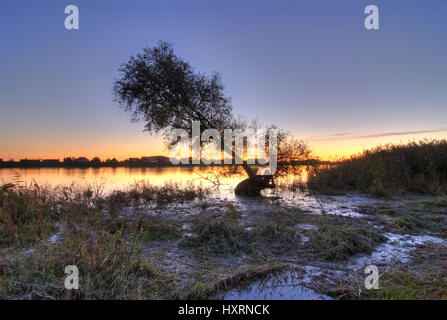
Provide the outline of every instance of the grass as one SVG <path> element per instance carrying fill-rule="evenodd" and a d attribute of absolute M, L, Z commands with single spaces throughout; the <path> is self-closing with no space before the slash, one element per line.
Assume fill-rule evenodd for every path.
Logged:
<path fill-rule="evenodd" d="M 179 239 L 182 235 L 182 231 L 180 227 L 171 223 L 165 222 L 158 222 L 148 217 L 140 217 L 132 219 L 128 217 L 105 217 L 103 218 L 106 223 L 106 227 L 109 232 L 113 234 L 119 232 L 127 234 L 137 234 L 145 241 L 170 241 Z"/>
<path fill-rule="evenodd" d="M 334 223 L 327 223 L 319 226 L 319 231 L 311 230 L 310 244 L 315 251 L 321 256 L 323 260 L 346 260 L 355 254 L 360 253 L 371 253 L 377 245 L 385 241 L 387 239 L 375 229 L 371 228 Z"/>
<path fill-rule="evenodd" d="M 202 200 L 210 193 L 210 189 L 205 188 L 201 186 L 190 183 L 184 186 L 174 183 L 167 183 L 161 186 L 153 185 L 145 181 L 141 181 L 133 184 L 126 191 L 116 190 L 102 200 L 101 198 L 102 204 L 106 207 L 109 212 L 116 214 L 126 206 L 150 203 L 154 203 L 161 205 L 177 202 L 181 203 L 197 199 Z"/>
<path fill-rule="evenodd" d="M 315 192 L 326 193 L 331 193 L 338 191 L 359 191 L 369 193 L 378 198 L 388 197 L 394 194 L 410 193 L 431 194 L 444 194 L 447 190 L 447 140 L 427 140 L 413 143 L 380 146 L 339 162 L 334 165 L 321 168 L 313 167 L 309 175 L 308 184 L 309 189 Z"/>
<path fill-rule="evenodd" d="M 253 233 L 258 241 L 268 243 L 271 245 L 276 242 L 287 246 L 300 244 L 301 238 L 295 227 L 297 223 L 292 215 L 285 212 L 277 212 L 272 215 L 271 220 L 267 222 L 265 221 L 258 221 L 256 225 Z"/>
<path fill-rule="evenodd" d="M 408 271 L 394 270 L 394 271 L 386 273 L 380 278 L 380 282 L 379 289 L 375 290 L 365 290 L 362 299 L 379 300 L 443 300 L 447 299 L 447 286 L 446 279 L 439 275 L 433 275 L 430 280 L 420 278 Z"/>
<path fill-rule="evenodd" d="M 48 190 L 33 186 L 29 188 L 15 188 L 11 185 L 0 189 L 0 245 L 5 246 L 5 245 L 14 244 L 22 247 L 34 242 L 39 239 L 47 237 L 56 231 L 55 223 L 58 215 L 57 206 L 59 202 L 56 196 Z"/>
<path fill-rule="evenodd" d="M 284 269 L 285 265 L 274 262 L 298 259 L 346 260 L 355 253 L 371 253 L 377 245 L 386 240 L 376 229 L 366 227 L 362 221 L 341 217 L 304 215 L 293 208 L 250 213 L 255 216 L 243 216 L 234 205 L 229 204 L 216 208 L 203 204 L 203 212 L 194 215 L 176 216 L 174 220 L 166 220 L 139 210 L 142 204 L 151 204 L 145 209 L 152 210 L 154 205 L 186 201 L 203 197 L 202 189 L 185 190 L 171 184 L 155 188 L 143 186 L 126 191 L 117 191 L 105 197 L 100 192 L 74 188 L 70 186 L 62 188 L 44 188 L 34 184 L 26 187 L 14 185 L 0 186 L 0 299 L 175 299 L 180 298 L 205 299 L 222 290 L 226 290 Z M 415 215 L 405 215 L 389 207 L 383 206 L 378 209 L 369 208 L 371 214 L 392 218 L 395 225 L 413 230 L 432 227 L 426 223 L 436 222 L 436 216 L 431 220 Z M 80 290 L 69 291 L 64 288 L 64 267 L 75 264 L 80 270 Z M 318 230 L 299 231 L 295 225 L 305 222 L 318 226 Z M 184 235 L 179 225 L 185 222 L 192 225 L 192 237 Z M 381 298 L 396 296 L 391 285 Z M 301 231 L 310 237 L 310 241 L 303 245 L 300 240 Z M 58 234 L 57 241 L 48 241 L 53 234 Z M 192 281 L 188 282 L 189 272 L 193 272 Z M 408 292 L 408 297 L 421 294 Z M 189 266 L 183 270 L 182 264 Z M 188 270 L 185 278 L 182 273 Z"/>
<path fill-rule="evenodd" d="M 447 300 L 447 277 L 441 272 L 437 272 L 425 271 L 423 275 L 405 268 L 394 267 L 384 271 L 379 278 L 379 288 L 367 290 L 364 286 L 365 275 L 363 273 L 341 280 L 336 289 L 329 292 L 332 296 L 338 299 L 357 300 Z"/>
<path fill-rule="evenodd" d="M 270 273 L 279 268 L 277 264 L 244 266 L 230 272 L 219 272 L 221 267 L 205 268 L 184 291 L 176 276 L 166 272 L 156 254 L 144 254 L 143 247 L 154 241 L 176 241 L 182 237 L 182 230 L 174 222 L 160 221 L 153 217 L 122 209 L 143 203 L 162 203 L 182 201 L 203 196 L 202 190 L 183 190 L 176 186 L 153 188 L 141 185 L 126 192 L 116 191 L 107 196 L 72 187 L 56 188 L 44 188 L 34 185 L 23 187 L 10 185 L 1 188 L 0 201 L 1 218 L 0 267 L 0 297 L 6 299 L 166 299 L 182 297 L 201 298 L 229 286 Z M 271 221 L 259 225 L 257 230 L 247 231 L 239 222 L 241 215 L 233 205 L 226 205 L 223 213 L 200 215 L 195 218 L 193 225 L 195 237 L 182 239 L 181 245 L 191 247 L 204 257 L 208 255 L 239 255 L 243 252 L 251 252 L 260 240 L 266 243 L 278 241 L 288 243 L 296 241 L 291 214 L 274 214 Z M 65 270 L 66 265 L 77 265 L 80 275 L 80 289 L 69 291 L 64 288 Z M 48 241 L 56 232 L 58 236 L 56 241 Z"/>
<path fill-rule="evenodd" d="M 257 279 L 262 279 L 268 276 L 282 271 L 286 269 L 288 265 L 273 263 L 268 263 L 255 266 L 245 265 L 240 265 L 234 272 L 228 273 L 223 272 L 219 273 L 214 272 L 202 273 L 196 273 L 192 282 L 186 288 L 184 296 L 185 299 L 207 299 L 212 295 L 224 290 L 227 290 L 234 287 L 239 287 L 249 283 Z"/>
<path fill-rule="evenodd" d="M 131 186 L 127 192 L 127 196 L 132 200 L 138 202 L 155 202 L 161 204 L 165 204 L 175 202 L 185 202 L 197 199 L 204 199 L 209 194 L 210 190 L 194 184 L 190 182 L 186 186 L 182 186 L 176 183 L 167 183 L 161 186 L 153 185 L 144 181 L 135 183 L 133 186 Z"/>
<path fill-rule="evenodd" d="M 147 232 L 147 240 L 154 241 L 156 240 L 161 241 L 169 241 L 176 240 L 182 237 L 182 230 L 177 226 L 170 223 L 163 222 L 154 224 L 148 226 L 145 232 Z"/>
<path fill-rule="evenodd" d="M 409 202 L 410 205 L 415 205 L 422 206 L 426 208 L 430 208 L 434 209 L 439 208 L 447 208 L 447 196 L 443 196 L 436 199 L 430 200 L 422 200 Z"/>
<path fill-rule="evenodd" d="M 447 249 L 445 245 L 439 244 L 428 243 L 423 245 L 419 245 L 415 250 L 411 252 L 412 262 L 404 264 L 398 263 L 386 266 L 379 266 L 379 289 L 366 290 L 364 286 L 365 275 L 361 269 L 356 273 L 350 273 L 348 277 L 340 280 L 336 289 L 329 292 L 332 296 L 339 299 L 390 300 L 447 300 L 447 271 L 445 267 L 445 263 L 447 256 Z"/>
<path fill-rule="evenodd" d="M 182 245 L 186 247 L 192 247 L 197 249 L 202 252 L 208 252 L 221 255 L 228 254 L 237 254 L 244 250 L 249 250 L 250 237 L 243 227 L 239 225 L 237 212 L 232 210 L 218 216 L 197 216 L 194 223 L 194 230 L 195 236 L 182 240 Z"/>
<path fill-rule="evenodd" d="M 64 299 L 68 298 L 85 299 L 148 299 L 167 298 L 175 296 L 176 277 L 165 274 L 155 262 L 142 256 L 137 243 L 128 244 L 119 233 L 113 235 L 103 231 L 85 231 L 64 238 L 61 242 L 53 245 L 48 243 L 33 253 L 19 256 L 8 266 L 7 271 L 1 282 L 1 291 L 7 296 L 22 299 Z M 63 287 L 64 269 L 68 265 L 75 265 L 79 268 L 80 278 L 80 289 L 75 291 L 68 291 Z"/>
<path fill-rule="evenodd" d="M 179 239 L 183 233 L 179 227 L 171 223 L 157 221 L 147 217 L 136 215 L 118 215 L 112 211 L 103 211 L 110 205 L 111 197 L 103 197 L 88 190 L 79 190 L 73 187 L 55 188 L 44 188 L 37 185 L 23 186 L 8 185 L 0 187 L 0 297 L 7 299 L 163 299 L 177 297 L 179 288 L 176 277 L 165 272 L 155 257 L 143 255 L 141 247 L 147 241 L 167 241 Z M 184 200 L 202 196 L 201 189 L 183 190 L 179 186 L 168 185 L 163 187 L 151 189 L 146 186 L 139 189 L 145 201 L 180 201 L 181 195 L 185 196 Z M 68 265 L 77 265 L 80 273 L 80 290 L 67 291 L 64 287 L 64 268 Z M 119 196 L 135 198 L 135 189 Z M 58 232 L 58 240 L 52 243 L 47 239 Z M 116 205 L 118 201 L 116 192 L 112 198 Z"/>
<path fill-rule="evenodd" d="M 447 221 L 441 216 L 437 214 L 425 214 L 415 211 L 410 210 L 405 208 L 385 206 L 361 206 L 358 210 L 362 213 L 377 216 L 379 219 L 382 225 L 389 229 L 412 234 L 418 234 L 429 231 L 432 232 L 445 232 L 447 227 L 446 223 Z"/>

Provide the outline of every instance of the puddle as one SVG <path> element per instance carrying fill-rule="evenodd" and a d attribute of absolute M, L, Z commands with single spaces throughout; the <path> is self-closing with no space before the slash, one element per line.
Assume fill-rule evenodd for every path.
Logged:
<path fill-rule="evenodd" d="M 290 272 L 279 276 L 271 276 L 266 279 L 254 282 L 245 288 L 237 289 L 233 289 L 224 294 L 216 296 L 215 299 L 230 300 L 332 300 L 332 298 L 326 295 L 317 292 L 305 286 L 303 281 L 294 276 L 296 275 Z"/>
<path fill-rule="evenodd" d="M 347 267 L 354 270 L 357 270 L 369 264 L 375 264 L 382 265 L 380 264 L 406 263 L 410 261 L 410 252 L 416 249 L 416 245 L 421 245 L 429 242 L 438 244 L 445 243 L 443 239 L 426 235 L 420 236 L 406 235 L 402 235 L 390 233 L 383 234 L 388 238 L 387 242 L 377 246 L 374 252 L 370 255 L 358 255 L 352 258 L 348 264 Z"/>
<path fill-rule="evenodd" d="M 380 201 L 367 196 L 357 195 L 325 196 L 316 197 L 304 192 L 298 191 L 294 192 L 288 191 L 280 191 L 280 200 L 278 200 L 281 204 L 283 206 L 291 208 L 299 208 L 311 214 L 320 215 L 324 212 L 326 214 L 357 218 L 365 217 L 365 215 L 358 212 L 357 209 L 360 205 L 369 205 L 376 204 Z"/>

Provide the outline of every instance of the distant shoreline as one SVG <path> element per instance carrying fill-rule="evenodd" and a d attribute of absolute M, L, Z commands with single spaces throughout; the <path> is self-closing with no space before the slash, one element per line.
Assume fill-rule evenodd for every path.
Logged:
<path fill-rule="evenodd" d="M 0 169 L 6 169 L 11 168 L 18 169 L 41 168 L 63 168 L 70 169 L 79 168 L 83 169 L 90 168 L 118 168 L 122 167 L 127 168 L 158 168 L 181 167 L 218 167 L 231 166 L 235 164 L 180 164 L 176 165 L 169 163 L 156 164 L 140 163 L 125 163 L 109 164 L 105 163 L 95 164 L 88 163 L 68 164 L 61 162 L 58 164 L 32 163 L 27 163 L 13 162 L 9 161 L 7 162 L 0 162 Z M 327 161 L 322 161 L 311 159 L 312 160 L 301 161 L 292 163 L 292 165 L 319 165 L 332 164 Z M 258 164 L 253 164 L 253 166 L 261 166 Z"/>

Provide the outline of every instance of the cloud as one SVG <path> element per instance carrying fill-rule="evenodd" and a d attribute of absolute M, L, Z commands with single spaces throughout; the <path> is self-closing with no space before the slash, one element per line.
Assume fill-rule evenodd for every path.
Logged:
<path fill-rule="evenodd" d="M 327 136 L 323 136 L 311 137 L 306 140 L 313 141 L 331 141 L 342 140 L 365 139 L 372 138 L 387 137 L 403 135 L 411 135 L 422 134 L 442 132 L 447 131 L 447 128 L 441 128 L 439 129 L 427 130 L 407 131 L 385 132 L 381 132 L 372 134 L 364 135 L 354 135 L 350 133 L 339 133 Z"/>
<path fill-rule="evenodd" d="M 350 133 L 338 133 L 336 134 L 331 135 L 329 136 L 334 137 L 345 136 L 350 135 Z"/>
<path fill-rule="evenodd" d="M 370 138 L 381 137 L 394 136 L 403 135 L 420 134 L 433 133 L 447 131 L 447 128 L 443 128 L 441 129 L 429 130 L 411 131 L 391 132 L 386 132 L 369 135 L 359 136 L 356 138 Z"/>

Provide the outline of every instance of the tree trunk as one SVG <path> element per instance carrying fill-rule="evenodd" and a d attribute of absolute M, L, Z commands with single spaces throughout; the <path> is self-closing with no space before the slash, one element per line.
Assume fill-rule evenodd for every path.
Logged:
<path fill-rule="evenodd" d="M 242 159 L 235 153 L 234 157 L 237 162 L 243 162 L 242 166 L 248 176 L 248 178 L 240 182 L 236 187 L 234 192 L 238 196 L 259 197 L 261 191 L 267 188 L 275 188 L 276 186 L 272 175 L 257 175 L 252 168 L 250 168 L 248 164 L 244 163 Z M 233 157 L 233 150 L 223 150 L 227 153 Z"/>
<path fill-rule="evenodd" d="M 235 194 L 238 196 L 259 197 L 261 191 L 267 188 L 276 188 L 274 180 L 272 175 L 256 175 L 255 172 L 246 164 L 242 164 L 243 167 L 249 177 L 238 184 L 235 189 Z"/>

